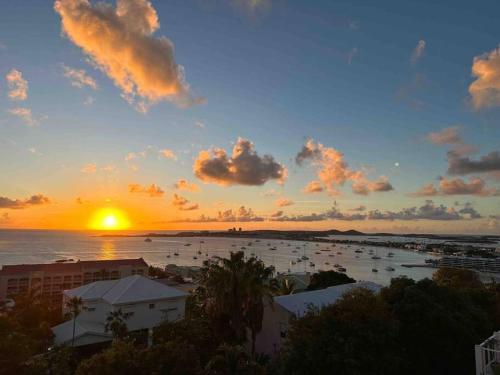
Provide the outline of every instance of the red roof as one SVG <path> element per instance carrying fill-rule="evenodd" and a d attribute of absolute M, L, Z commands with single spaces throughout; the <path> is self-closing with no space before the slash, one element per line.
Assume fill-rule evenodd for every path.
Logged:
<path fill-rule="evenodd" d="M 146 267 L 148 266 L 142 257 L 137 259 L 127 259 L 105 260 L 82 261 L 62 263 L 36 264 L 4 265 L 0 271 L 0 275 L 9 275 L 41 271 L 48 272 L 77 272 L 82 271 L 86 268 L 105 268 L 123 266 L 129 265 L 134 266 Z"/>

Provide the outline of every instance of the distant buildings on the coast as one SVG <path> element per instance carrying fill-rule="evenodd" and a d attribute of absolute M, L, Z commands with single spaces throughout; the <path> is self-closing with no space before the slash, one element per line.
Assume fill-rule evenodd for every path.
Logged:
<path fill-rule="evenodd" d="M 0 302 L 17 294 L 29 293 L 35 293 L 56 303 L 61 303 L 63 291 L 101 280 L 114 280 L 133 275 L 148 275 L 148 266 L 143 258 L 135 259 L 102 260 L 67 262 L 60 262 L 45 264 L 4 265 L 0 272 Z"/>

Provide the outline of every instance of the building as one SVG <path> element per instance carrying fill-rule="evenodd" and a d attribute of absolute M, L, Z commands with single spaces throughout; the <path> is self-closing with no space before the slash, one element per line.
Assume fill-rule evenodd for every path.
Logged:
<path fill-rule="evenodd" d="M 73 297 L 82 298 L 81 314 L 77 316 L 75 324 L 75 346 L 81 346 L 109 341 L 112 339 L 111 334 L 105 330 L 106 319 L 110 312 L 121 310 L 128 317 L 125 322 L 129 331 L 134 331 L 150 329 L 165 321 L 175 321 L 184 318 L 186 297 L 190 294 L 140 275 L 135 275 L 116 280 L 97 281 L 74 289 L 64 291 L 63 299 L 65 307 L 67 301 Z M 71 343 L 73 339 L 73 319 L 51 328 L 55 336 L 54 340 L 57 345 Z"/>
<path fill-rule="evenodd" d="M 470 257 L 446 256 L 438 261 L 438 267 L 460 268 L 471 269 L 479 271 L 496 273 L 500 273 L 500 257 L 494 258 Z"/>
<path fill-rule="evenodd" d="M 500 368 L 500 331 L 496 332 L 490 337 L 480 344 L 475 346 L 475 355 L 476 375 L 483 375 L 496 374 L 497 369 Z"/>
<path fill-rule="evenodd" d="M 60 303 L 63 290 L 70 289 L 100 280 L 117 279 L 137 274 L 142 275 L 148 275 L 148 266 L 144 259 L 140 258 L 138 259 L 100 260 L 42 264 L 4 265 L 0 272 L 0 301 L 11 298 L 17 294 L 31 291 L 49 299 L 56 303 Z"/>
<path fill-rule="evenodd" d="M 304 316 L 311 308 L 316 309 L 320 309 L 329 305 L 333 304 L 346 293 L 356 288 L 365 288 L 377 293 L 381 290 L 381 286 L 375 283 L 363 281 L 359 282 L 334 286 L 324 289 L 274 297 L 272 305 L 266 305 L 264 309 L 263 323 L 261 332 L 257 335 L 256 342 L 256 352 L 263 353 L 271 355 L 278 352 L 286 339 L 290 323 L 293 318 L 299 318 Z"/>

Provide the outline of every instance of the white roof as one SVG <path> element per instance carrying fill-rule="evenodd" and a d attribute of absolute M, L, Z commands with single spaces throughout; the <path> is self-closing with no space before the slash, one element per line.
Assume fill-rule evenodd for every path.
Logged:
<path fill-rule="evenodd" d="M 367 281 L 362 281 L 360 282 L 352 283 L 334 286 L 325 289 L 303 292 L 295 294 L 274 297 L 274 302 L 283 307 L 283 308 L 299 317 L 305 315 L 311 306 L 313 306 L 320 309 L 326 306 L 333 304 L 347 292 L 355 288 L 365 288 L 377 293 L 379 292 L 382 287 L 381 285 Z"/>
<path fill-rule="evenodd" d="M 101 299 L 113 305 L 120 304 L 125 304 L 144 301 L 149 301 L 175 298 L 188 296 L 188 294 L 178 289 L 174 288 L 140 275 L 134 275 L 125 278 L 114 280 L 97 281 L 77 288 L 65 291 L 65 295 L 69 297 L 78 297 L 85 301 Z"/>
<path fill-rule="evenodd" d="M 97 337 L 95 340 L 96 342 L 101 341 L 105 341 L 113 339 L 111 333 L 105 332 L 105 328 L 104 324 L 102 324 L 80 320 L 77 318 L 75 325 L 75 340 L 83 336 L 88 335 Z M 62 323 L 52 328 L 54 335 L 54 340 L 56 344 L 62 344 L 70 342 L 73 340 L 73 319 Z"/>

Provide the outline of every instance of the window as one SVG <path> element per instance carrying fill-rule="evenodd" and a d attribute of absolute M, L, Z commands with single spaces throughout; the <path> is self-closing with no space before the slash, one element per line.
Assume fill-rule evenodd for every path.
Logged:
<path fill-rule="evenodd" d="M 97 309 L 94 307 L 84 307 L 82 308 L 88 312 L 93 312 Z"/>
<path fill-rule="evenodd" d="M 154 303 L 150 303 L 149 305 L 149 309 L 155 309 L 155 304 Z"/>

